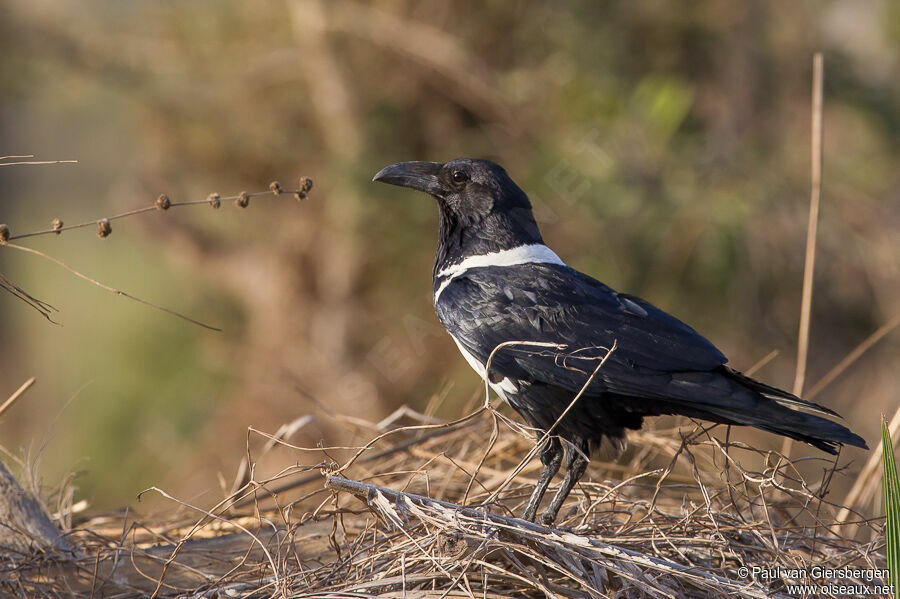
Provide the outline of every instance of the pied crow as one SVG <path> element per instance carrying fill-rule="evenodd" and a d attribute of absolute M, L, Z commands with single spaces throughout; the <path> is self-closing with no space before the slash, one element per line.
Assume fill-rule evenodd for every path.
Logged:
<path fill-rule="evenodd" d="M 624 448 L 625 429 L 640 429 L 644 417 L 674 413 L 731 425 L 747 425 L 802 441 L 834 455 L 842 443 L 866 449 L 864 440 L 840 424 L 821 416 L 837 416 L 834 411 L 753 379 L 729 367 L 725 356 L 708 340 L 682 322 L 639 297 L 623 294 L 566 265 L 542 240 L 528 197 L 498 164 L 485 160 L 461 158 L 445 162 L 403 162 L 383 168 L 373 180 L 426 192 L 437 199 L 440 215 L 439 239 L 433 273 L 433 300 L 437 315 L 472 368 L 541 435 L 552 432 L 539 453 L 544 467 L 522 517 L 532 522 L 550 481 L 560 468 L 565 441 L 566 471 L 562 484 L 542 516 L 543 523 L 552 523 L 567 495 L 583 475 L 592 452 L 605 440 Z M 540 342 L 547 346 L 518 344 L 514 342 Z M 606 362 L 597 367 L 613 346 Z M 490 372 L 484 372 L 490 358 Z"/>

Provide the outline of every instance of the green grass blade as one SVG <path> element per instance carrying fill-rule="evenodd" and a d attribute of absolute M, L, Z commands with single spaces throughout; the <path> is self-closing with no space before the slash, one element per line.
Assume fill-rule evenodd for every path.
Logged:
<path fill-rule="evenodd" d="M 894 586 L 894 599 L 900 598 L 900 480 L 898 476 L 890 433 L 884 419 L 882 417 L 883 480 L 884 498 L 884 507 L 886 518 L 885 530 L 886 540 L 887 564 L 890 572 L 890 581 Z"/>

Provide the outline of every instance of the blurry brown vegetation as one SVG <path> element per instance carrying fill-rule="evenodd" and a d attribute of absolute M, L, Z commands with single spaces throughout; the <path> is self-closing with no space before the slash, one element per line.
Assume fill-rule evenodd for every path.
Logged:
<path fill-rule="evenodd" d="M 0 25 L 0 130 L 4 153 L 78 159 L 78 165 L 6 168 L 0 174 L 0 220 L 21 231 L 147 205 L 163 191 L 175 201 L 202 199 L 213 189 L 225 193 L 307 173 L 317 181 L 313 202 L 251 205 L 247 211 L 179 213 L 124 222 L 108 240 L 78 231 L 30 243 L 115 287 L 225 328 L 219 335 L 117 299 L 29 256 L 0 252 L 0 273 L 60 309 L 55 327 L 10 296 L 0 295 L 0 398 L 34 374 L 39 383 L 0 423 L 2 446 L 42 454 L 41 473 L 52 482 L 70 470 L 85 471 L 75 483 L 94 507 L 120 506 L 154 483 L 186 498 L 218 487 L 218 471 L 230 488 L 250 425 L 267 432 L 310 412 L 362 415 L 374 421 L 405 402 L 424 410 L 435 396 L 445 396 L 440 416 L 454 416 L 480 386 L 432 315 L 430 278 L 437 214 L 429 199 L 368 183 L 375 170 L 395 160 L 484 156 L 502 162 L 536 202 L 546 239 L 567 262 L 620 289 L 639 294 L 691 323 L 744 369 L 775 349 L 781 352 L 758 376 L 790 388 L 796 342 L 808 202 L 810 55 L 821 49 L 826 57 L 824 177 L 807 388 L 865 338 L 900 311 L 900 109 L 900 13 L 895 3 L 812 3 L 514 2 L 290 1 L 286 2 L 90 3 L 6 0 Z M 878 413 L 895 411 L 899 346 L 896 335 L 885 338 L 818 397 L 872 443 L 877 437 Z M 324 419 L 306 424 L 292 440 L 301 444 L 363 441 Z M 747 431 L 731 433 L 765 447 L 778 447 L 781 440 Z M 276 469 L 306 456 L 280 451 L 267 466 Z M 863 465 L 856 451 L 850 473 Z"/>

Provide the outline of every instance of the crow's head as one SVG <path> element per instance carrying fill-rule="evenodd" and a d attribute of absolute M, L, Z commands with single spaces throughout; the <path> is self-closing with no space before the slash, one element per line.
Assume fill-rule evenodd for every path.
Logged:
<path fill-rule="evenodd" d="M 374 180 L 426 192 L 436 198 L 440 211 L 440 231 L 435 267 L 435 273 L 448 266 L 457 263 L 467 256 L 479 255 L 518 247 L 524 245 L 543 243 L 527 196 L 512 180 L 502 167 L 488 160 L 468 158 L 458 158 L 445 163 L 431 162 L 402 162 L 386 167 L 375 175 Z"/>
<path fill-rule="evenodd" d="M 488 160 L 468 158 L 458 158 L 445 163 L 431 162 L 402 162 L 387 167 L 378 172 L 373 180 L 414 189 L 428 193 L 437 199 L 441 210 L 458 222 L 472 224 L 479 222 L 492 213 L 513 211 L 524 208 L 530 213 L 531 206 L 525 193 L 515 184 L 502 167 Z"/>

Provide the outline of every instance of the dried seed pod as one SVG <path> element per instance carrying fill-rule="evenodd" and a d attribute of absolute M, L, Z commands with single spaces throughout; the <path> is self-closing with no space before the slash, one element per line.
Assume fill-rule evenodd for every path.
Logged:
<path fill-rule="evenodd" d="M 217 193 L 212 193 L 208 196 L 207 200 L 214 209 L 218 209 L 220 207 L 221 203 L 220 195 Z"/>
<path fill-rule="evenodd" d="M 111 226 L 110 222 L 108 218 L 104 218 L 98 221 L 98 226 L 97 235 L 101 238 L 105 238 L 109 236 L 111 232 Z"/>
<path fill-rule="evenodd" d="M 54 230 L 58 236 L 61 232 L 63 225 L 64 224 L 62 220 L 58 218 L 54 218 L 51 225 L 53 232 Z"/>
<path fill-rule="evenodd" d="M 269 188 L 274 195 L 278 195 L 282 193 L 283 189 L 279 181 L 273 181 L 269 184 Z"/>
<path fill-rule="evenodd" d="M 299 179 L 299 190 L 294 196 L 299 200 L 305 200 L 308 196 L 308 192 L 313 188 L 313 182 L 311 178 L 304 176 Z"/>
<path fill-rule="evenodd" d="M 171 205 L 170 200 L 166 194 L 160 194 L 156 200 L 155 205 L 158 210 L 167 210 Z"/>
<path fill-rule="evenodd" d="M 244 208 L 248 207 L 250 199 L 249 193 L 245 191 L 242 191 L 239 196 L 235 201 L 235 205 Z"/>
<path fill-rule="evenodd" d="M 0 244 L 6 244 L 10 237 L 10 231 L 9 227 L 5 224 L 0 224 Z"/>

